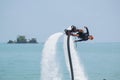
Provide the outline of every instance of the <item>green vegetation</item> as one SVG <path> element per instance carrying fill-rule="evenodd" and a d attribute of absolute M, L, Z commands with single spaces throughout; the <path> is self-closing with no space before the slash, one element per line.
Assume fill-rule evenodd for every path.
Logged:
<path fill-rule="evenodd" d="M 32 38 L 29 40 L 27 40 L 25 36 L 21 36 L 21 35 L 17 37 L 16 41 L 10 40 L 9 39 L 8 43 L 38 43 L 36 39 L 37 38 Z"/>
<path fill-rule="evenodd" d="M 26 40 L 25 36 L 19 36 L 17 39 L 17 43 L 27 43 L 27 38 Z"/>

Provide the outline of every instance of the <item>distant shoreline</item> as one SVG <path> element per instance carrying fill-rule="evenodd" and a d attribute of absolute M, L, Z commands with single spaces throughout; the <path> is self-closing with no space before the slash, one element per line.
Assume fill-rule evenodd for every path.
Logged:
<path fill-rule="evenodd" d="M 34 43 L 27 43 L 29 42 L 25 43 L 18 43 L 15 42 L 11 43 L 6 43 L 9 44 L 38 44 L 38 42 Z"/>

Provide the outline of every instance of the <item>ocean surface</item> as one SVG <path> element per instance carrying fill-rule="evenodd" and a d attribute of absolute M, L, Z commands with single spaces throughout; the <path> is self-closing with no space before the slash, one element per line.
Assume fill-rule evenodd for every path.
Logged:
<path fill-rule="evenodd" d="M 44 43 L 34 44 L 12 44 L 0 43 L 0 80 L 43 80 L 39 77 L 41 77 L 41 66 L 42 66 L 41 62 L 42 56 L 42 52 L 44 45 Z M 86 43 L 82 42 L 82 43 L 75 44 L 75 47 L 77 52 L 79 56 L 78 56 L 82 65 L 83 65 L 85 73 L 88 78 L 88 80 L 120 80 L 120 44 L 119 42 L 113 43 Z M 56 55 L 57 53 L 56 59 L 57 57 L 59 61 L 58 61 L 60 65 L 59 66 L 61 70 L 62 80 L 70 80 L 69 75 L 69 71 L 68 73 L 67 67 L 65 63 L 65 58 L 63 48 L 63 44 L 62 42 L 58 42 L 57 44 L 57 48 Z M 50 54 L 49 56 L 51 56 Z"/>

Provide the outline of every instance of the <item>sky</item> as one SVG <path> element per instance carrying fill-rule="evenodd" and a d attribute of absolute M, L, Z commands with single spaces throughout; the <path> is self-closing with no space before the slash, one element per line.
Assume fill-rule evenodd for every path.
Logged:
<path fill-rule="evenodd" d="M 0 0 L 0 42 L 6 42 L 9 40 L 15 40 L 17 36 L 21 35 L 25 35 L 27 39 L 33 38 L 37 38 L 38 42 L 42 42 L 46 41 L 49 36 L 57 32 L 64 32 L 64 29 L 68 27 L 69 26 L 74 25 L 78 28 L 80 28 L 84 29 L 84 26 L 87 26 L 89 29 L 90 35 L 91 33 L 94 37 L 94 40 L 91 42 L 120 42 L 120 0 Z"/>

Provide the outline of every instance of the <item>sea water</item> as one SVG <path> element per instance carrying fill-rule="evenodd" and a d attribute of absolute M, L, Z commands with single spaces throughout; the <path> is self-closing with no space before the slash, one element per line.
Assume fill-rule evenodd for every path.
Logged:
<path fill-rule="evenodd" d="M 1 43 L 0 46 L 0 80 L 40 80 L 41 66 L 42 66 L 41 62 L 42 56 L 42 52 L 44 44 L 45 43 L 31 44 L 11 44 Z M 76 48 L 78 55 L 79 59 L 80 57 L 80 62 L 81 62 L 84 68 L 85 73 L 87 76 L 88 80 L 120 80 L 120 43 L 87 43 L 81 42 L 77 44 L 76 45 L 75 49 Z M 65 58 L 63 48 L 63 44 L 62 42 L 58 42 L 57 45 L 57 55 L 58 61 L 60 65 L 59 65 L 61 72 L 60 72 L 62 76 L 62 80 L 70 80 L 69 75 L 70 75 L 66 65 L 65 62 Z"/>

